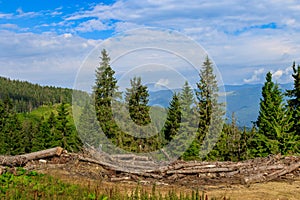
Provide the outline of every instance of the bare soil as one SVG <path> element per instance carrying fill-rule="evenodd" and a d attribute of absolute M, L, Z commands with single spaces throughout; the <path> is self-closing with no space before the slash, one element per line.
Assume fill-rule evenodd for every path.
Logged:
<path fill-rule="evenodd" d="M 260 200 L 264 199 L 269 200 L 300 200 L 300 168 L 292 172 L 268 182 L 248 184 L 243 184 L 238 176 L 234 178 L 212 176 L 200 177 L 196 175 L 186 176 L 180 178 L 168 180 L 164 180 L 152 178 L 143 178 L 133 175 L 129 177 L 125 174 L 104 168 L 97 164 L 86 162 L 82 162 L 76 159 L 59 157 L 54 157 L 45 164 L 38 161 L 33 161 L 27 164 L 27 169 L 34 169 L 39 172 L 47 174 L 60 179 L 66 182 L 73 183 L 85 186 L 97 188 L 106 192 L 113 188 L 117 188 L 122 192 L 126 192 L 128 193 L 134 190 L 137 186 L 141 186 L 145 189 L 151 191 L 154 183 L 158 191 L 163 194 L 171 190 L 175 191 L 179 194 L 180 192 L 187 193 L 196 190 L 203 191 L 211 197 L 242 200 Z"/>

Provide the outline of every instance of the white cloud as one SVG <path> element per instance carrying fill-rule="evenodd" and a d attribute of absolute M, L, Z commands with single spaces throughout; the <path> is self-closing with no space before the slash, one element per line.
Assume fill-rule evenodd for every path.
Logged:
<path fill-rule="evenodd" d="M 19 29 L 18 25 L 9 23 L 5 24 L 0 24 L 0 29 Z"/>
<path fill-rule="evenodd" d="M 272 75 L 275 79 L 279 79 L 281 76 L 282 78 L 283 72 L 284 74 L 283 70 L 279 70 L 275 71 Z"/>
<path fill-rule="evenodd" d="M 235 69 L 239 67 L 248 67 L 252 66 L 252 71 L 263 66 L 268 70 L 280 66 L 286 66 L 294 60 L 300 59 L 300 33 L 300 16 L 297 10 L 298 2 L 293 0 L 287 1 L 276 0 L 272 1 L 264 1 L 256 0 L 252 1 L 226 0 L 217 1 L 217 2 L 205 0 L 193 1 L 177 1 L 173 0 L 159 1 L 120 0 L 110 5 L 98 4 L 90 9 L 77 12 L 65 19 L 69 21 L 83 20 L 94 18 L 101 21 L 115 20 L 115 23 L 103 28 L 115 30 L 117 32 L 125 31 L 134 28 L 150 26 L 174 29 L 184 33 L 196 40 L 206 49 L 222 72 L 228 74 Z M 246 71 L 240 70 L 239 75 L 244 77 L 250 74 Z M 229 82 L 237 79 L 230 77 L 223 78 Z"/>
<path fill-rule="evenodd" d="M 72 36 L 72 34 L 70 33 L 66 33 L 62 35 L 64 36 L 63 37 L 67 38 L 71 38 Z"/>
<path fill-rule="evenodd" d="M 80 23 L 78 27 L 75 30 L 82 32 L 88 32 L 99 31 L 108 29 L 109 26 L 106 25 L 99 20 L 94 19 L 84 22 Z"/>
<path fill-rule="evenodd" d="M 22 33 L 19 34 L 7 31 L 0 31 L 0 47 L 6 50 L 0 52 L 0 72 L 1 76 L 6 76 L 15 79 L 28 80 L 35 83 L 68 87 L 72 87 L 74 82 L 77 71 L 84 59 L 95 46 L 96 42 L 78 37 L 71 37 L 67 34 L 61 35 L 45 33 L 44 34 Z"/>
<path fill-rule="evenodd" d="M 13 15 L 14 14 L 8 13 L 0 13 L 0 19 L 10 19 Z"/>
<path fill-rule="evenodd" d="M 20 8 L 18 14 L 0 13 L 0 17 L 5 19 L 21 17 L 30 18 L 44 14 L 60 17 L 61 21 L 56 21 L 52 23 L 39 25 L 43 30 L 47 29 L 52 32 L 56 32 L 60 34 L 74 34 L 70 39 L 67 35 L 63 36 L 75 42 L 74 36 L 97 31 L 108 30 L 117 33 L 131 29 L 151 26 L 176 30 L 181 32 L 194 39 L 206 49 L 217 65 L 224 76 L 223 78 L 227 84 L 248 82 L 246 83 L 251 83 L 263 81 L 262 74 L 255 74 L 255 70 L 265 67 L 265 72 L 270 71 L 283 70 L 292 63 L 293 60 L 300 61 L 300 26 L 299 3 L 297 0 L 274 0 L 270 1 L 264 0 L 243 1 L 237 0 L 224 0 L 216 1 L 204 0 L 188 1 L 166 0 L 157 1 L 153 0 L 144 1 L 136 0 L 117 0 L 113 4 L 107 5 L 100 3 L 87 8 L 81 8 L 76 12 L 69 14 L 64 14 L 62 7 L 56 9 L 51 11 L 31 12 L 25 12 Z M 78 46 L 87 48 L 91 45 L 86 39 L 85 42 L 81 42 Z M 282 76 L 278 71 L 275 77 L 278 76 L 280 81 L 285 77 L 285 72 Z M 52 44 L 43 43 L 47 46 L 56 46 L 55 41 L 51 41 Z M 24 45 L 25 51 L 29 48 Z M 19 38 L 12 38 L 13 41 Z"/>
<path fill-rule="evenodd" d="M 17 14 L 16 17 L 20 18 L 24 18 L 25 17 L 30 18 L 35 17 L 42 14 L 43 13 L 35 12 L 25 12 L 21 9 L 23 8 L 19 8 L 16 10 Z"/>
<path fill-rule="evenodd" d="M 155 88 L 161 88 L 163 86 L 164 87 L 168 87 L 169 81 L 168 79 L 159 79 L 155 84 Z"/>
<path fill-rule="evenodd" d="M 293 80 L 292 75 L 293 71 L 291 66 L 288 67 L 284 69 L 278 69 L 275 71 L 271 70 L 272 75 L 274 79 L 276 82 L 285 83 L 292 82 Z"/>
<path fill-rule="evenodd" d="M 247 83 L 251 83 L 261 81 L 262 76 L 261 75 L 265 73 L 265 69 L 263 68 L 259 69 L 254 71 L 252 76 L 250 76 L 252 77 L 248 79 L 244 79 L 244 82 Z"/>

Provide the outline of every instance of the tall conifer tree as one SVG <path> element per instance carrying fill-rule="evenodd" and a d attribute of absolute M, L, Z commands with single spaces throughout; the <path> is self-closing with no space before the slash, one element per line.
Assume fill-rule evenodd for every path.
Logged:
<path fill-rule="evenodd" d="M 200 154 L 201 157 L 207 155 L 217 141 L 218 137 L 222 130 L 223 122 L 223 118 L 224 112 L 222 104 L 218 102 L 218 94 L 219 90 L 216 78 L 216 76 L 213 71 L 213 64 L 207 56 L 203 63 L 203 67 L 200 71 L 199 75 L 201 80 L 197 83 L 196 98 L 197 96 L 197 109 L 199 113 L 199 118 L 198 141 L 201 145 Z"/>
<path fill-rule="evenodd" d="M 115 77 L 114 78 L 115 71 L 111 68 L 110 63 L 110 58 L 108 54 L 104 48 L 101 52 L 101 59 L 100 66 L 96 70 L 96 79 L 94 89 L 93 87 L 94 93 L 95 105 L 96 115 L 99 122 L 102 130 L 108 138 L 114 140 L 117 136 L 117 127 L 113 119 L 113 115 L 111 106 L 112 106 L 113 97 L 117 94 L 118 87 L 117 86 L 117 81 Z"/>
<path fill-rule="evenodd" d="M 255 156 L 266 156 L 270 154 L 285 153 L 285 148 L 281 145 L 285 145 L 283 141 L 292 139 L 291 137 L 293 133 L 290 133 L 290 130 L 293 124 L 289 110 L 285 109 L 283 101 L 283 95 L 279 88 L 278 84 L 275 84 L 272 80 L 272 75 L 269 71 L 266 76 L 266 81 L 262 89 L 262 97 L 260 101 L 260 108 L 257 123 L 258 128 L 258 132 L 253 140 L 252 149 L 252 154 Z"/>
<path fill-rule="evenodd" d="M 148 106 L 149 99 L 149 95 L 147 86 L 142 85 L 141 78 L 142 77 L 134 77 L 134 78 L 130 80 L 131 84 L 131 88 L 127 88 L 126 90 L 127 90 L 125 99 L 127 103 L 129 109 L 129 113 L 131 118 L 136 124 L 141 125 L 146 125 L 150 123 L 151 119 L 149 114 L 150 108 L 150 106 Z"/>
<path fill-rule="evenodd" d="M 294 130 L 299 137 L 300 137 L 300 117 L 299 113 L 300 107 L 300 65 L 299 65 L 296 67 L 295 61 L 292 66 L 293 72 L 292 76 L 294 80 L 294 85 L 293 89 L 289 90 L 286 91 L 286 95 L 289 97 L 288 102 L 288 107 L 291 109 L 294 121 L 293 132 Z"/>
<path fill-rule="evenodd" d="M 166 142 L 170 142 L 176 134 L 177 134 L 180 127 L 181 119 L 181 107 L 179 98 L 178 94 L 174 93 L 171 101 L 168 108 L 167 117 L 163 130 L 164 135 Z"/>

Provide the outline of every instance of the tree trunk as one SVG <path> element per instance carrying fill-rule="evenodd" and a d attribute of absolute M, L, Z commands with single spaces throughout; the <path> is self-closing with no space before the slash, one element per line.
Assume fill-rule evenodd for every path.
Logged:
<path fill-rule="evenodd" d="M 13 156 L 0 156 L 0 165 L 5 166 L 15 167 L 16 166 L 25 166 L 28 161 L 40 159 L 50 157 L 56 156 L 60 156 L 63 151 L 64 150 L 60 147 L 56 147 L 54 148 L 53 148 L 36 152 L 21 155 Z"/>

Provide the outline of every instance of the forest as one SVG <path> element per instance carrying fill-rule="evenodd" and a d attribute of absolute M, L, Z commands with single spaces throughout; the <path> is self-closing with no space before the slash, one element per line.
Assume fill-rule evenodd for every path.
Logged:
<path fill-rule="evenodd" d="M 145 153 L 157 150 L 169 146 L 168 154 L 173 154 L 185 160 L 239 161 L 257 157 L 265 157 L 272 154 L 291 155 L 299 155 L 300 151 L 300 66 L 294 62 L 292 66 L 294 86 L 291 90 L 282 91 L 272 79 L 272 72 L 267 72 L 261 95 L 259 116 L 252 127 L 239 127 L 233 112 L 232 118 L 227 120 L 222 118 L 224 114 L 226 105 L 218 102 L 218 88 L 211 61 L 207 56 L 199 72 L 199 81 L 194 95 L 193 90 L 186 81 L 180 92 L 174 93 L 171 101 L 166 109 L 167 117 L 160 130 L 156 130 L 154 126 L 149 126 L 151 130 L 158 132 L 154 135 L 150 135 L 146 129 L 141 129 L 140 133 L 144 137 L 138 137 L 125 133 L 133 127 L 126 123 L 125 109 L 128 110 L 131 120 L 136 124 L 141 127 L 153 124 L 150 117 L 149 94 L 147 86 L 143 85 L 141 77 L 131 77 L 131 87 L 122 95 L 118 88 L 115 72 L 110 65 L 110 59 L 107 50 L 102 50 L 101 59 L 95 74 L 95 82 L 92 95 L 81 91 L 75 91 L 92 99 L 92 104 L 88 102 L 81 102 L 77 107 L 80 112 L 78 128 L 76 128 L 72 113 L 72 95 L 74 91 L 70 89 L 37 85 L 27 82 L 0 78 L 0 155 L 14 155 L 32 152 L 59 146 L 71 152 L 82 151 L 87 145 L 97 147 L 103 143 L 104 138 L 97 133 L 97 129 L 90 130 L 87 120 L 94 115 L 107 139 L 115 145 L 127 151 L 135 153 Z M 119 121 L 124 121 L 121 129 L 118 125 L 112 111 L 112 105 L 119 106 Z M 163 108 L 155 108 L 158 117 Z M 207 148 L 209 152 L 203 153 Z M 218 137 L 213 136 L 218 132 Z M 82 134 L 87 139 L 82 139 Z"/>

